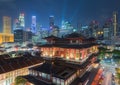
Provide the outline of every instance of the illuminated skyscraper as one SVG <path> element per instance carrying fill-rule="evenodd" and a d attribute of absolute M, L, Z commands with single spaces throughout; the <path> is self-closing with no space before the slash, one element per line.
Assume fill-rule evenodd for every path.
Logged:
<path fill-rule="evenodd" d="M 12 18 L 5 16 L 3 18 L 3 33 L 0 33 L 0 43 L 9 42 L 14 42 L 14 36 L 11 32 L 11 19 Z"/>
<path fill-rule="evenodd" d="M 114 32 L 114 37 L 116 37 L 117 31 L 117 12 L 114 12 L 113 15 L 113 20 Z"/>
<path fill-rule="evenodd" d="M 15 30 L 19 28 L 20 26 L 19 20 L 17 19 L 15 19 L 13 23 L 13 30 Z"/>
<path fill-rule="evenodd" d="M 11 18 L 10 17 L 4 16 L 3 19 L 3 33 L 7 33 L 10 34 L 11 32 Z"/>
<path fill-rule="evenodd" d="M 50 29 L 53 29 L 54 25 L 54 16 L 50 16 L 49 19 L 49 23 Z"/>
<path fill-rule="evenodd" d="M 25 24 L 24 13 L 20 13 L 19 18 L 19 22 L 21 27 L 25 27 Z"/>
<path fill-rule="evenodd" d="M 36 26 L 36 16 L 32 16 L 32 21 L 31 30 L 33 34 L 34 32 L 34 35 L 37 31 Z"/>
<path fill-rule="evenodd" d="M 70 22 L 66 21 L 62 21 L 62 25 L 61 28 L 64 29 L 73 29 L 73 27 Z"/>

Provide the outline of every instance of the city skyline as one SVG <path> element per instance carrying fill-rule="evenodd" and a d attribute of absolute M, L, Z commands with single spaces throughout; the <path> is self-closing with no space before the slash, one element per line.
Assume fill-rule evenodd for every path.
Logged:
<path fill-rule="evenodd" d="M 28 2 L 29 1 L 19 0 L 0 0 L 0 23 L 2 20 L 2 16 L 8 16 L 12 17 L 12 19 L 18 18 L 20 12 L 21 14 L 21 12 L 25 13 L 26 27 L 30 26 L 31 24 L 31 16 L 36 16 L 37 18 L 37 22 L 43 26 L 44 27 L 49 27 L 49 16 L 52 15 L 55 17 L 55 24 L 59 26 L 61 25 L 61 22 L 62 20 L 69 21 L 71 22 L 73 26 L 74 26 L 78 25 L 75 23 L 88 24 L 90 21 L 95 20 L 96 20 L 100 22 L 105 21 L 105 19 L 110 18 L 112 17 L 112 13 L 115 11 L 120 12 L 120 7 L 118 3 L 120 3 L 120 1 L 118 0 L 110 0 L 112 1 L 106 0 L 102 0 L 98 1 L 94 0 L 90 1 L 86 0 L 87 1 L 79 0 L 74 1 L 72 0 L 50 0 L 52 1 L 46 0 L 31 0 Z M 1 26 L 3 24 L 0 24 L 0 28 Z M 1 27 L 0 29 L 1 31 Z"/>
<path fill-rule="evenodd" d="M 120 4 L 119 6 L 120 0 L 0 0 L 0 85 L 120 85 Z"/>

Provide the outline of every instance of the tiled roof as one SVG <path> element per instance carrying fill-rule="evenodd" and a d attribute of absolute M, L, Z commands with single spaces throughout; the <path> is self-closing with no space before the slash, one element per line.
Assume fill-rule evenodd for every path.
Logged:
<path fill-rule="evenodd" d="M 48 63 L 45 63 L 40 66 L 38 66 L 31 68 L 37 71 L 43 72 L 49 74 L 51 73 L 52 69 L 52 64 Z"/>
<path fill-rule="evenodd" d="M 65 79 L 69 78 L 72 74 L 76 72 L 76 69 L 66 65 L 60 65 L 56 63 L 52 64 L 52 62 L 46 62 L 42 64 L 42 65 L 31 68 L 29 69 L 32 69 L 36 71 L 45 73 L 53 75 L 55 77 L 62 78 L 60 79 Z"/>
<path fill-rule="evenodd" d="M 43 60 L 39 57 L 34 57 L 29 55 L 28 57 L 27 55 L 25 56 L 15 58 L 11 58 L 5 59 L 4 58 L 0 60 L 0 74 L 15 70 L 26 67 L 36 64 L 41 63 Z M 2 57 L 7 57 L 3 55 L 2 55 Z"/>
<path fill-rule="evenodd" d="M 65 35 L 65 38 L 78 38 L 85 39 L 85 37 L 78 33 L 74 32 L 73 33 Z"/>
<path fill-rule="evenodd" d="M 39 46 L 42 47 L 57 47 L 66 48 L 70 48 L 81 49 L 79 48 L 83 49 L 81 48 L 87 48 L 98 44 L 93 43 L 91 44 L 46 44 Z"/>
<path fill-rule="evenodd" d="M 5 58 L 9 58 L 11 57 L 7 54 L 2 54 L 4 55 L 0 55 L 0 60 L 7 59 Z"/>
<path fill-rule="evenodd" d="M 85 41 L 95 41 L 97 40 L 93 37 L 92 37 L 85 39 Z"/>

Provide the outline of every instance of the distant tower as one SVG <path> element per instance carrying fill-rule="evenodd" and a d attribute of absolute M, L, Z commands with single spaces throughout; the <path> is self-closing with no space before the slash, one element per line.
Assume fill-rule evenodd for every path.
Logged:
<path fill-rule="evenodd" d="M 3 19 L 3 33 L 7 33 L 10 34 L 11 32 L 11 18 L 10 17 L 4 16 Z"/>
<path fill-rule="evenodd" d="M 37 30 L 36 29 L 36 16 L 32 16 L 32 22 L 31 29 L 32 33 L 34 33 L 35 34 Z"/>
<path fill-rule="evenodd" d="M 49 23 L 50 29 L 53 29 L 54 25 L 54 16 L 50 16 L 49 19 Z"/>
<path fill-rule="evenodd" d="M 24 13 L 20 13 L 19 18 L 19 22 L 21 27 L 25 27 L 25 24 Z"/>
<path fill-rule="evenodd" d="M 15 19 L 13 23 L 13 30 L 15 30 L 19 28 L 20 26 L 19 20 L 17 19 Z"/>
<path fill-rule="evenodd" d="M 114 32 L 114 37 L 116 37 L 117 31 L 117 12 L 114 12 L 113 15 L 113 20 Z"/>

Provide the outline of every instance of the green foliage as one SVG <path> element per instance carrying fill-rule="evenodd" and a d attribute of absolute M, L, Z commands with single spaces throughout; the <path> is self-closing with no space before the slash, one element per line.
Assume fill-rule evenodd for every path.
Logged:
<path fill-rule="evenodd" d="M 13 85 L 25 85 L 27 81 L 26 79 L 20 76 L 19 76 L 15 78 L 15 84 Z"/>
<path fill-rule="evenodd" d="M 99 54 L 99 59 L 103 59 L 107 50 L 106 48 L 100 47 L 99 50 L 100 56 Z"/>
<path fill-rule="evenodd" d="M 99 50 L 101 52 L 105 52 L 109 49 L 103 48 L 105 47 L 100 47 Z"/>
<path fill-rule="evenodd" d="M 112 53 L 114 54 L 113 58 L 118 61 L 120 60 L 120 51 L 118 50 L 113 50 Z"/>
<path fill-rule="evenodd" d="M 120 81 L 120 73 L 117 73 L 117 77 Z"/>
<path fill-rule="evenodd" d="M 120 73 L 117 73 L 118 84 L 119 83 L 120 85 Z"/>
<path fill-rule="evenodd" d="M 120 56 L 120 51 L 118 50 L 113 50 L 112 53 L 114 53 L 116 55 Z"/>
<path fill-rule="evenodd" d="M 118 50 L 114 50 L 111 52 L 108 51 L 108 49 L 101 47 L 99 49 L 100 56 L 99 54 L 100 59 L 104 58 L 104 57 L 106 53 L 115 55 L 117 55 L 112 57 L 115 59 L 120 59 L 120 51 Z"/>

